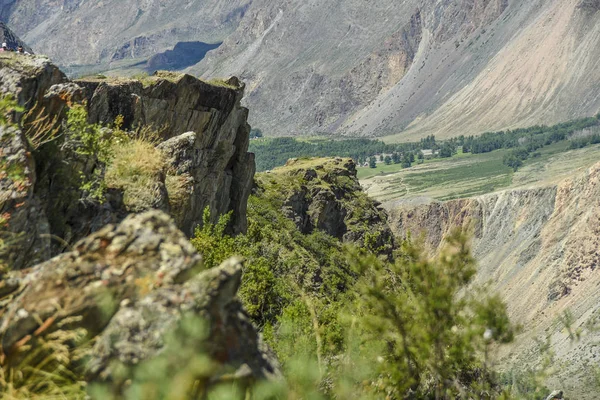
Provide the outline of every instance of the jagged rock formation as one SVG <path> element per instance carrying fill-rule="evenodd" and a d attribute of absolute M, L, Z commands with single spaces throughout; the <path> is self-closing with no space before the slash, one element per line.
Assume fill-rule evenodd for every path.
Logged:
<path fill-rule="evenodd" d="M 244 93 L 244 85 L 234 77 L 220 86 L 208 84 L 189 75 L 158 74 L 148 86 L 134 80 L 114 83 L 97 80 L 80 80 L 75 82 L 85 88 L 88 98 L 89 118 L 92 123 L 110 124 L 119 114 L 124 117 L 124 129 L 131 129 L 141 126 L 151 126 L 160 131 L 160 139 L 166 141 L 158 147 L 164 150 L 173 174 L 186 178 L 186 189 L 191 195 L 177 212 L 182 216 L 177 221 L 187 235 L 192 235 L 195 227 L 202 223 L 202 213 L 205 207 L 209 206 L 215 218 L 233 209 L 232 228 L 235 234 L 246 230 L 245 208 L 255 170 L 254 155 L 247 153 L 250 127 L 247 123 L 248 110 L 239 105 Z"/>
<path fill-rule="evenodd" d="M 20 130 L 13 127 L 0 127 L 0 240 L 9 243 L 18 243 L 19 251 L 12 251 L 11 246 L 0 246 L 0 275 L 2 267 L 13 266 L 19 268 L 41 262 L 50 257 L 50 228 L 42 205 L 39 199 L 32 194 L 36 183 L 35 164 L 27 145 L 26 139 Z"/>
<path fill-rule="evenodd" d="M 0 55 L 0 91 L 12 94 L 25 111 L 16 118 L 25 131 L 3 131 L 3 149 L 26 174 L 26 185 L 15 186 L 14 181 L 3 181 L 0 208 L 7 218 L 6 231 L 19 235 L 23 232 L 33 235 L 12 249 L 17 254 L 20 247 L 24 254 L 15 258 L 13 268 L 22 268 L 37 262 L 41 258 L 25 256 L 34 253 L 48 257 L 48 237 L 55 237 L 51 251 L 54 256 L 66 249 L 65 243 L 73 243 L 106 225 L 120 221 L 131 211 L 139 212 L 144 209 L 127 209 L 124 204 L 122 188 L 108 189 L 104 203 L 81 201 L 80 175 L 93 176 L 100 167 L 95 157 L 84 157 L 66 147 L 64 136 L 53 129 L 61 129 L 68 108 L 87 100 L 89 122 L 110 125 L 119 114 L 124 117 L 124 128 L 153 127 L 159 131 L 159 140 L 169 163 L 164 174 L 159 174 L 157 185 L 164 188 L 165 180 L 172 179 L 184 181 L 171 205 L 168 192 L 158 191 L 161 197 L 150 203 L 154 207 L 173 212 L 179 225 L 190 236 L 197 225 L 202 223 L 202 213 L 205 207 L 210 206 L 214 220 L 224 213 L 232 210 L 231 231 L 238 234 L 246 229 L 246 203 L 250 192 L 254 170 L 254 156 L 247 153 L 249 126 L 246 121 L 248 110 L 240 106 L 244 86 L 235 77 L 218 85 L 210 85 L 188 75 L 154 76 L 143 83 L 132 80 L 108 82 L 98 80 L 70 82 L 60 70 L 43 57 L 27 57 L 14 54 Z M 183 147 L 171 145 L 182 135 L 192 130 L 193 140 Z M 32 220 L 39 220 L 38 232 L 28 232 L 23 219 L 26 214 Z M 54 137 L 45 137 L 52 131 Z"/>
<path fill-rule="evenodd" d="M 592 398 L 578 380 L 578 374 L 586 369 L 583 365 L 598 356 L 598 348 L 590 345 L 597 338 L 597 334 L 588 335 L 578 346 L 574 347 L 556 319 L 568 309 L 574 316 L 573 327 L 581 327 L 598 317 L 598 298 L 595 293 L 600 281 L 598 270 L 600 262 L 600 164 L 596 164 L 580 177 L 569 179 L 557 185 L 530 189 L 511 190 L 474 198 L 412 206 L 401 206 L 390 211 L 390 226 L 396 235 L 403 238 L 411 231 L 414 238 L 424 234 L 425 245 L 433 252 L 437 251 L 444 237 L 456 227 L 473 232 L 473 253 L 479 263 L 478 282 L 487 282 L 506 299 L 512 319 L 526 327 L 526 332 L 504 361 L 511 365 L 534 365 L 538 353 L 532 350 L 535 346 L 533 338 L 549 334 L 557 349 L 558 363 L 563 367 L 559 379 L 564 379 L 570 384 L 563 388 L 577 398 Z"/>
<path fill-rule="evenodd" d="M 265 191 L 265 197 L 278 202 L 286 217 L 294 221 L 298 229 L 305 234 L 318 229 L 344 242 L 365 245 L 384 254 L 391 255 L 394 245 L 393 236 L 387 224 L 387 215 L 377 202 L 368 198 L 361 188 L 356 175 L 356 167 L 352 159 L 291 159 L 285 166 L 256 176 L 258 190 Z"/>
<path fill-rule="evenodd" d="M 165 342 L 165 335 L 172 331 L 184 316 L 191 315 L 202 318 L 207 322 L 209 329 L 207 352 L 217 364 L 242 370 L 245 376 L 260 379 L 277 377 L 280 373 L 278 364 L 250 322 L 236 296 L 241 280 L 241 266 L 238 260 L 230 260 L 217 268 L 203 272 L 202 260 L 195 249 L 167 215 L 156 210 L 142 214 L 132 215 L 117 226 L 109 225 L 73 246 L 73 250 L 35 267 L 28 273 L 17 273 L 2 282 L 11 282 L 10 290 L 4 290 L 3 297 L 9 295 L 8 305 L 0 311 L 0 335 L 3 355 L 18 363 L 17 349 L 25 344 L 35 346 L 41 338 L 59 329 L 85 328 L 90 339 L 97 338 L 91 353 L 88 366 L 89 379 L 111 380 L 115 361 L 131 366 L 160 354 Z M 215 378 L 221 373 L 217 367 L 212 373 Z"/>

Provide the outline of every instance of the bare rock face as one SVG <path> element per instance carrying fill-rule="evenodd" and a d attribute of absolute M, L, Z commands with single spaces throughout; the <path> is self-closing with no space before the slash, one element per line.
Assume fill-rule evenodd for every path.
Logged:
<path fill-rule="evenodd" d="M 167 215 L 159 211 L 128 216 L 119 226 L 109 225 L 75 245 L 73 250 L 35 267 L 29 273 L 18 276 L 11 300 L 0 314 L 0 332 L 3 353 L 10 359 L 19 346 L 26 344 L 36 346 L 39 338 L 58 329 L 85 328 L 90 339 L 97 338 L 87 366 L 90 379 L 111 379 L 114 360 L 130 366 L 151 358 L 160 353 L 164 345 L 164 336 L 173 330 L 184 316 L 195 316 L 206 321 L 208 328 L 207 344 L 208 354 L 220 365 L 248 369 L 251 376 L 260 379 L 279 375 L 279 366 L 255 330 L 236 296 L 241 280 L 241 265 L 239 260 L 233 259 L 212 270 L 202 271 L 202 261 L 192 245 Z"/>
<path fill-rule="evenodd" d="M 34 106 L 36 103 L 41 102 L 47 91 L 53 85 L 66 82 L 67 78 L 59 69 L 46 58 L 41 56 L 27 56 L 9 52 L 11 53 L 0 53 L 0 89 L 3 94 L 11 94 L 17 99 L 19 103 L 28 109 Z"/>
<path fill-rule="evenodd" d="M 136 80 L 115 83 L 95 81 L 77 81 L 87 91 L 90 122 L 109 124 L 119 115 L 124 116 L 124 128 L 129 129 L 141 126 L 150 126 L 159 131 L 161 139 L 166 141 L 158 146 L 163 150 L 170 163 L 171 174 L 185 180 L 185 189 L 191 197 L 183 203 L 183 209 L 177 210 L 179 226 L 190 236 L 195 227 L 202 223 L 202 211 L 208 206 L 215 221 L 222 214 L 233 210 L 231 230 L 235 233 L 244 232 L 247 226 L 246 215 L 246 206 L 255 169 L 254 156 L 247 153 L 250 127 L 247 123 L 248 110 L 240 106 L 245 87 L 236 77 L 216 85 L 211 85 L 189 75 L 157 73 L 146 86 Z"/>
<path fill-rule="evenodd" d="M 34 161 L 25 138 L 21 131 L 17 127 L 0 126 L 0 276 L 2 267 L 10 267 L 19 269 L 31 264 L 43 261 L 50 257 L 50 228 L 42 205 L 39 198 L 33 194 L 36 181 L 35 166 Z"/>

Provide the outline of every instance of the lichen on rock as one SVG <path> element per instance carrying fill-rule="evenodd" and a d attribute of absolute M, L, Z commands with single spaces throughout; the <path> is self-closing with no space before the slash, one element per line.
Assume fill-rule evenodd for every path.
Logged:
<path fill-rule="evenodd" d="M 73 250 L 37 266 L 18 280 L 19 289 L 0 317 L 0 331 L 2 351 L 9 359 L 14 358 L 19 347 L 25 344 L 36 346 L 38 339 L 62 327 L 84 328 L 96 344 L 89 355 L 87 367 L 89 379 L 111 379 L 113 360 L 131 366 L 158 355 L 164 344 L 164 336 L 174 329 L 184 315 L 194 315 L 205 320 L 209 329 L 207 352 L 217 364 L 235 368 L 249 366 L 251 375 L 258 379 L 279 376 L 279 369 L 276 359 L 270 354 L 242 308 L 236 296 L 241 280 L 241 260 L 233 259 L 214 269 L 203 271 L 201 256 L 167 215 L 158 210 L 130 216 L 119 225 L 109 225 L 75 245 Z"/>

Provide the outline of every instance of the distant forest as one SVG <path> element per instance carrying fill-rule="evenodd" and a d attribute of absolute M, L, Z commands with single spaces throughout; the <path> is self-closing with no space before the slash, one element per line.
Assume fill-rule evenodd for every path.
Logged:
<path fill-rule="evenodd" d="M 434 136 L 425 137 L 418 142 L 387 144 L 380 140 L 370 139 L 355 139 L 333 140 L 320 139 L 310 140 L 301 140 L 293 138 L 263 138 L 261 130 L 253 130 L 249 151 L 256 154 L 257 171 L 264 171 L 283 165 L 291 158 L 314 157 L 350 157 L 360 164 L 368 162 L 376 155 L 388 154 L 395 155 L 393 162 L 400 162 L 409 157 L 413 159 L 423 150 L 434 150 L 433 156 L 445 158 L 453 156 L 460 145 L 464 153 L 484 153 L 500 149 L 513 149 L 505 158 L 504 162 L 516 170 L 532 153 L 544 146 L 564 140 L 571 140 L 571 149 L 583 147 L 600 142 L 600 113 L 594 117 L 577 119 L 551 126 L 541 125 L 518 129 L 495 132 L 486 132 L 479 136 L 461 136 L 438 142 Z"/>

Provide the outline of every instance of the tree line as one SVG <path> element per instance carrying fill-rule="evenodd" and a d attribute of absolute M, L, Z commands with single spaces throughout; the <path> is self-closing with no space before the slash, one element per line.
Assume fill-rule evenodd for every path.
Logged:
<path fill-rule="evenodd" d="M 264 171 L 283 165 L 291 158 L 314 157 L 351 157 L 360 165 L 368 163 L 371 168 L 376 168 L 377 162 L 375 156 L 379 155 L 386 164 L 401 164 L 405 167 L 410 167 L 415 158 L 423 159 L 422 150 L 432 150 L 432 157 L 449 158 L 456 154 L 460 146 L 464 153 L 480 154 L 502 149 L 514 149 L 505 156 L 505 164 L 516 169 L 537 150 L 550 144 L 569 139 L 576 132 L 600 125 L 600 113 L 594 117 L 582 118 L 550 126 L 538 125 L 526 128 L 493 132 L 486 132 L 479 136 L 468 136 L 462 135 L 439 142 L 432 134 L 416 142 L 388 144 L 376 139 L 355 139 L 333 140 L 329 139 L 309 140 L 300 140 L 288 137 L 278 138 L 263 138 L 259 128 L 253 131 L 249 150 L 256 155 L 257 171 Z M 600 143 L 600 133 L 595 133 L 584 137 L 571 139 L 571 149 L 580 148 L 592 144 Z"/>

